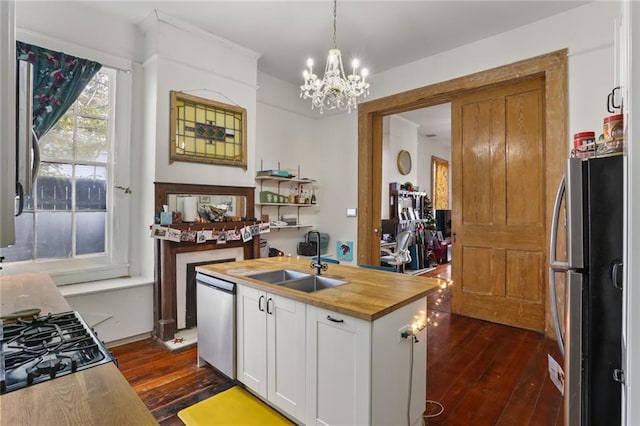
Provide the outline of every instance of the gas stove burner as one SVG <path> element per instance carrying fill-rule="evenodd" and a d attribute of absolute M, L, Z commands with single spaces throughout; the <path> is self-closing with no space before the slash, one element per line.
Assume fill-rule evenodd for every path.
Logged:
<path fill-rule="evenodd" d="M 36 368 L 39 374 L 49 374 L 55 377 L 55 372 L 60 370 L 64 367 L 59 359 L 48 359 L 50 360 L 45 360 L 37 364 L 35 368 Z"/>
<path fill-rule="evenodd" d="M 115 361 L 104 345 L 76 312 L 68 312 L 59 314 L 51 314 L 29 320 L 19 320 L 15 323 L 4 325 L 0 329 L 0 338 L 2 345 L 0 349 L 0 393 L 5 393 L 108 362 Z"/>
<path fill-rule="evenodd" d="M 60 359 L 54 358 L 43 360 L 37 363 L 34 367 L 27 369 L 27 384 L 33 384 L 33 379 L 42 375 L 47 375 L 51 378 L 55 378 L 57 372 L 63 370 L 65 366 Z"/>

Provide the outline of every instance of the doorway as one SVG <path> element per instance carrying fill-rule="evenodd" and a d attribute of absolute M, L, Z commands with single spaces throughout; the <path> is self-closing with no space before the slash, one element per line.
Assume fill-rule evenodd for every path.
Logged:
<path fill-rule="evenodd" d="M 374 263 L 379 255 L 380 233 L 378 225 L 381 219 L 382 155 L 382 123 L 385 116 L 450 102 L 459 97 L 489 88 L 538 77 L 543 79 L 544 127 L 544 178 L 541 184 L 543 193 L 544 229 L 540 230 L 547 246 L 556 185 L 563 173 L 564 164 L 563 160 L 567 155 L 567 51 L 566 49 L 463 77 L 412 90 L 361 104 L 358 109 L 358 132 L 359 146 L 358 156 L 359 196 L 358 205 L 360 213 L 358 224 L 358 263 Z M 549 310 L 546 306 L 548 302 L 546 275 L 541 270 L 540 277 L 544 293 L 542 302 L 545 307 L 544 330 L 549 335 L 553 334 Z M 461 285 L 461 278 L 454 270 L 452 278 L 455 285 Z M 545 250 L 540 265 L 545 269 L 548 262 L 548 254 Z M 457 222 L 454 217 L 452 231 L 454 247 Z M 452 198 L 457 199 L 455 184 L 452 189 Z"/>
<path fill-rule="evenodd" d="M 449 262 L 451 258 L 450 241 L 450 197 L 451 177 L 450 173 L 451 149 L 451 103 L 445 103 L 438 105 L 409 111 L 385 117 L 383 121 L 382 196 L 382 245 L 386 247 L 389 237 L 393 242 L 393 236 L 400 230 L 408 230 L 414 232 L 414 239 L 410 248 L 411 260 L 405 267 L 405 272 L 420 275 L 440 264 Z M 398 159 L 401 154 L 407 155 L 411 160 L 409 170 L 403 170 Z M 399 230 L 390 233 L 387 224 L 391 222 Z M 405 220 L 401 219 L 401 211 L 409 215 Z M 394 205 L 395 197 L 391 194 L 398 194 L 398 204 Z M 403 188 L 411 187 L 411 192 L 401 192 Z"/>

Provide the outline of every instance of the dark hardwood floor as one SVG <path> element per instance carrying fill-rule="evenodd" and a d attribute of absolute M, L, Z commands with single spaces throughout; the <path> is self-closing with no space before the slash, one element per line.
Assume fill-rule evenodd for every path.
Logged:
<path fill-rule="evenodd" d="M 534 425 L 547 426 L 562 425 L 562 397 L 547 376 L 547 353 L 560 360 L 555 342 L 538 333 L 449 314 L 449 290 L 444 291 L 429 298 L 428 305 L 432 322 L 428 330 L 427 399 L 443 404 L 444 412 L 438 416 L 424 419 L 427 425 L 492 425 L 513 426 Z M 183 425 L 177 416 L 179 410 L 231 387 L 235 384 L 208 366 L 198 368 L 196 347 L 170 353 L 160 342 L 150 339 L 111 348 L 118 360 L 120 370 L 161 425 Z M 450 278 L 449 265 L 439 265 L 436 269 L 424 275 Z"/>

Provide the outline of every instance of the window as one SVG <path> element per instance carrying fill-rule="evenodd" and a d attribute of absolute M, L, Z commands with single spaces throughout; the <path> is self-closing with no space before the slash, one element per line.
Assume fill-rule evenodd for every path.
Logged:
<path fill-rule="evenodd" d="M 41 168 L 31 195 L 25 199 L 23 214 L 16 218 L 16 245 L 0 250 L 0 255 L 4 256 L 7 269 L 20 265 L 21 269 L 31 265 L 27 270 L 43 269 L 55 273 L 55 269 L 86 268 L 113 264 L 111 237 L 110 232 L 114 218 L 114 178 L 115 126 L 116 70 L 103 67 L 86 86 L 80 96 L 48 133 L 40 139 Z M 84 280 L 80 276 L 70 282 Z"/>

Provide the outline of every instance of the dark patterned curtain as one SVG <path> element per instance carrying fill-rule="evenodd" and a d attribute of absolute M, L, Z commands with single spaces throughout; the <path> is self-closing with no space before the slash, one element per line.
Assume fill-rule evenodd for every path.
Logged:
<path fill-rule="evenodd" d="M 33 129 L 38 140 L 51 129 L 78 97 L 87 84 L 100 69 L 102 65 L 96 62 L 76 57 L 37 46 L 17 41 L 16 46 L 17 59 L 27 61 L 33 65 Z"/>

